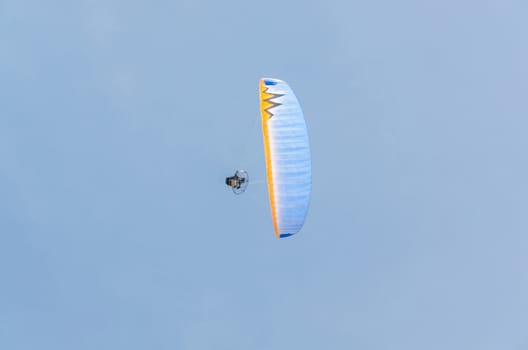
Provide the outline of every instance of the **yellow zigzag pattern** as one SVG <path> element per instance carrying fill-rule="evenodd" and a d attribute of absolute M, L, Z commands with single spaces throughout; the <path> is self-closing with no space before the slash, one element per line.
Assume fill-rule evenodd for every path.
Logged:
<path fill-rule="evenodd" d="M 276 107 L 281 105 L 282 104 L 274 101 L 273 100 L 280 97 L 285 95 L 283 94 L 269 93 L 268 91 L 269 87 L 265 87 L 265 89 L 261 92 L 262 98 L 262 109 L 267 115 L 267 119 L 270 119 L 273 115 L 273 114 L 270 110 Z"/>

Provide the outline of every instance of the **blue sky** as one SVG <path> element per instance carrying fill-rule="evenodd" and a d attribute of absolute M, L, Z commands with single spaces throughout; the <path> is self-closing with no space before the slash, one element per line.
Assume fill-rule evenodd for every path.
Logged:
<path fill-rule="evenodd" d="M 272 1 L 264 4 L 245 1 L 5 1 L 0 1 L 0 333 L 0 349 L 525 349 L 528 345 L 528 238 L 528 137 L 528 43 L 527 4 L 521 1 L 365 2 L 343 1 Z M 312 146 L 313 188 L 311 208 L 303 231 L 294 238 L 277 240 L 273 233 L 265 184 L 253 183 L 243 196 L 234 196 L 222 182 L 238 168 L 248 169 L 252 180 L 264 180 L 265 174 L 258 106 L 258 79 L 264 75 L 287 80 L 303 106 Z"/>

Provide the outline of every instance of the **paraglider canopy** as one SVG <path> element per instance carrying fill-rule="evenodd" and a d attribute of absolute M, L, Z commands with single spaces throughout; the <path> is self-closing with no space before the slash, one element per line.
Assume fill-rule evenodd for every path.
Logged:
<path fill-rule="evenodd" d="M 269 198 L 273 224 L 275 233 L 278 238 L 289 237 L 299 232 L 304 224 L 310 201 L 312 180 L 311 175 L 311 155 L 307 128 L 301 107 L 294 93 L 287 83 L 279 79 L 263 78 L 260 81 L 260 106 L 261 114 Z"/>
<path fill-rule="evenodd" d="M 243 193 L 246 189 L 248 185 L 249 181 L 249 177 L 247 172 L 244 170 L 237 170 L 234 175 L 235 176 L 227 177 L 225 181 L 226 185 L 230 186 L 235 194 L 239 194 Z"/>

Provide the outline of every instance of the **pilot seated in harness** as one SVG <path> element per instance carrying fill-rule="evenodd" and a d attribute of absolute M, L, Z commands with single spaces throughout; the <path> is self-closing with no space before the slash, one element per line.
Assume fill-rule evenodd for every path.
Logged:
<path fill-rule="evenodd" d="M 234 193 L 237 194 L 243 193 L 247 187 L 248 183 L 248 176 L 247 172 L 242 170 L 238 170 L 235 174 L 234 176 L 228 177 L 227 177 L 225 181 L 226 185 L 232 188 Z"/>

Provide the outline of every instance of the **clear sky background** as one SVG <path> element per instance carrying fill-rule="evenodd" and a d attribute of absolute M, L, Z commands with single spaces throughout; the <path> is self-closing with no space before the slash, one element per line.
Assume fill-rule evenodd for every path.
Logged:
<path fill-rule="evenodd" d="M 0 349 L 29 349 L 417 349 L 528 349 L 528 4 L 522 0 L 468 1 L 267 1 L 44 1 L 0 0 Z M 305 227 L 297 237 L 279 240 L 274 237 L 268 204 L 258 102 L 258 79 L 264 75 L 289 81 L 304 109 L 313 155 L 313 195 Z M 245 168 L 254 182 L 243 196 L 234 196 L 222 182 L 238 168 Z"/>

